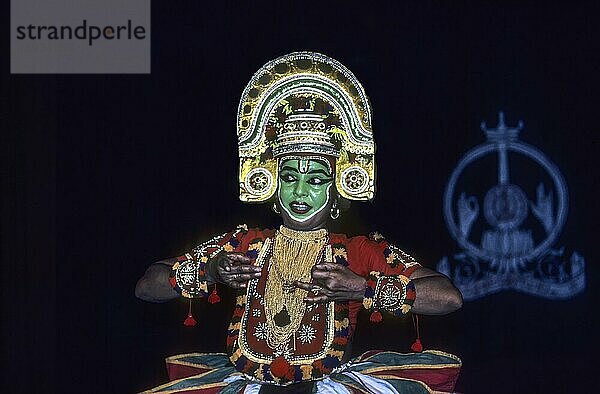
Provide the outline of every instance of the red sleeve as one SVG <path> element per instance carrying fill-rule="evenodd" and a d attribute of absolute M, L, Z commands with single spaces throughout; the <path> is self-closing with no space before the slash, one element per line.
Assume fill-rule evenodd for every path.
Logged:
<path fill-rule="evenodd" d="M 349 268 L 366 279 L 366 287 L 362 305 L 368 310 L 373 311 L 370 318 L 371 322 L 379 322 L 382 318 L 381 311 L 385 311 L 398 316 L 408 313 L 414 302 L 416 296 L 414 284 L 409 279 L 411 275 L 420 265 L 416 260 L 406 253 L 389 243 L 382 237 L 375 234 L 368 238 L 363 236 L 351 238 L 347 244 Z"/>
<path fill-rule="evenodd" d="M 377 240 L 372 237 L 358 236 L 350 239 L 347 245 L 349 268 L 354 272 L 364 277 L 368 276 L 370 272 L 375 271 L 389 276 L 402 275 L 408 277 L 421 265 L 414 258 L 409 255 L 382 238 Z"/>

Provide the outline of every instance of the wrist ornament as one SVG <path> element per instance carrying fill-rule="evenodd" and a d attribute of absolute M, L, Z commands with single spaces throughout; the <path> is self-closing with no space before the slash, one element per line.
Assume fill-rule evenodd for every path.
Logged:
<path fill-rule="evenodd" d="M 380 322 L 382 319 L 381 310 L 390 313 L 396 316 L 400 316 L 409 312 L 413 305 L 416 297 L 415 286 L 409 277 L 402 275 L 386 275 L 380 272 L 371 271 L 366 279 L 366 285 L 365 294 L 363 300 L 363 306 L 368 310 L 372 312 L 370 319 L 373 322 Z"/>
<path fill-rule="evenodd" d="M 206 261 L 196 260 L 188 253 L 184 255 L 177 257 L 177 261 L 172 268 L 169 279 L 171 285 L 175 291 L 185 298 L 200 298 L 208 295 L 208 285 L 205 272 Z"/>

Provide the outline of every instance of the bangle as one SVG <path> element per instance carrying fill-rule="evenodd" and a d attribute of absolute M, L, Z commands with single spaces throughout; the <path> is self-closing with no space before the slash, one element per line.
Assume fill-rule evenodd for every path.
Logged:
<path fill-rule="evenodd" d="M 385 311 L 393 314 L 397 316 L 403 315 L 409 312 L 413 305 L 416 297 L 415 287 L 412 281 L 407 277 L 403 275 L 388 276 L 376 271 L 373 271 L 368 274 L 366 285 L 365 294 L 363 301 L 363 305 L 365 309 L 373 311 L 371 318 L 372 321 L 381 321 L 381 315 L 380 311 Z"/>
<path fill-rule="evenodd" d="M 181 256 L 177 257 L 177 262 L 173 265 L 169 280 L 171 285 L 175 291 L 185 298 L 196 298 L 208 296 L 208 290 L 205 272 L 205 262 L 201 261 L 195 261 L 189 253 Z"/>

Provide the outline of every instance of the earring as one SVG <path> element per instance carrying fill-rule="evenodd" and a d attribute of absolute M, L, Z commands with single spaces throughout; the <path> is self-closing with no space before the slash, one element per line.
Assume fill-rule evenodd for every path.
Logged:
<path fill-rule="evenodd" d="M 337 208 L 337 201 L 334 201 L 334 202 L 330 211 L 330 216 L 333 220 L 337 220 L 335 219 L 339 218 L 340 212 L 339 208 Z"/>
<path fill-rule="evenodd" d="M 276 202 L 274 202 L 272 208 L 273 212 L 275 212 L 277 214 L 281 214 L 281 211 L 279 210 Z"/>

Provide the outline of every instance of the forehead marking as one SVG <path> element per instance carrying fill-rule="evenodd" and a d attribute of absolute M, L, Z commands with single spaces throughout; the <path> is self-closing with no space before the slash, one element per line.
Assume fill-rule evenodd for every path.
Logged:
<path fill-rule="evenodd" d="M 298 162 L 298 169 L 300 173 L 304 174 L 308 172 L 310 160 L 306 159 L 300 159 Z"/>
<path fill-rule="evenodd" d="M 317 162 L 323 164 L 327 169 L 330 174 L 332 173 L 332 168 L 329 160 L 319 156 L 303 156 L 287 155 L 289 156 L 282 157 L 279 161 L 279 166 L 280 170 L 285 161 L 292 160 L 298 160 L 298 171 L 305 174 L 310 166 L 310 162 Z"/>

